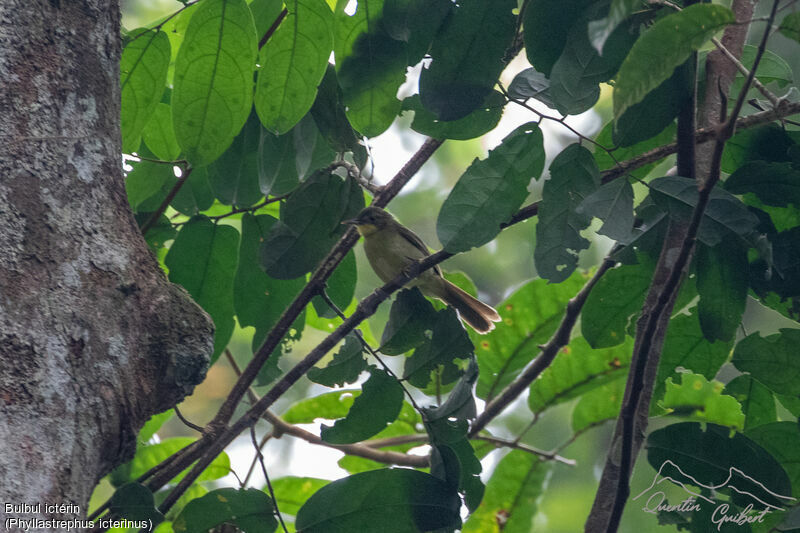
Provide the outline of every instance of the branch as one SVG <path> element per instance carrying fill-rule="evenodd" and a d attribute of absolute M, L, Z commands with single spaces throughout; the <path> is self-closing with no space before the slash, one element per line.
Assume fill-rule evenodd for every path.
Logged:
<path fill-rule="evenodd" d="M 561 348 L 569 343 L 571 333 L 589 294 L 599 280 L 615 263 L 612 259 L 606 258 L 600 266 L 595 274 L 567 304 L 563 318 L 557 330 L 546 344 L 542 346 L 540 354 L 528 364 L 524 370 L 493 399 L 487 403 L 484 410 L 473 422 L 470 429 L 470 436 L 476 438 L 481 430 L 521 394 L 553 361 Z"/>
<path fill-rule="evenodd" d="M 142 235 L 146 236 L 147 233 L 169 206 L 179 191 L 188 179 L 194 168 L 190 166 L 186 166 L 175 184 L 164 199 L 158 208 L 150 217 L 141 228 Z"/>

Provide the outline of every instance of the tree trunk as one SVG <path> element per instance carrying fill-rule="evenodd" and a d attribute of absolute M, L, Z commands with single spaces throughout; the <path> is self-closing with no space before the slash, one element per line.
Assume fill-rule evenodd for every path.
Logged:
<path fill-rule="evenodd" d="M 134 454 L 136 432 L 151 415 L 175 405 L 203 379 L 212 348 L 213 326 L 207 315 L 178 287 L 168 283 L 140 234 L 127 203 L 121 171 L 119 116 L 119 6 L 116 0 L 3 0 L 0 4 L 0 165 L 0 441 L 0 515 L 5 528 L 9 518 L 83 518 L 92 489 L 101 477 Z M 80 511 L 47 512 L 44 504 L 75 504 Z M 4 506 L 42 503 L 42 507 L 26 512 Z"/>

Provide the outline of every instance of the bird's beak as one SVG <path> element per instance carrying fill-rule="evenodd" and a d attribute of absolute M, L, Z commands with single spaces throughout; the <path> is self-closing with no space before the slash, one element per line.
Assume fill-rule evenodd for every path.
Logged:
<path fill-rule="evenodd" d="M 343 225 L 349 225 L 358 226 L 358 224 L 359 224 L 357 219 L 348 219 L 350 220 L 345 220 L 340 223 Z"/>

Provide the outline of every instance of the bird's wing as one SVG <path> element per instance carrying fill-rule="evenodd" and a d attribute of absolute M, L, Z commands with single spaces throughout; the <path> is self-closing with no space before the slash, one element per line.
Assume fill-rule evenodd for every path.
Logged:
<path fill-rule="evenodd" d="M 399 229 L 400 235 L 422 253 L 424 257 L 430 256 L 430 252 L 422 239 L 403 225 L 398 225 Z M 442 272 L 439 266 L 435 265 L 433 269 L 435 273 L 442 277 Z M 409 257 L 410 260 L 414 261 L 418 260 L 418 258 Z"/>

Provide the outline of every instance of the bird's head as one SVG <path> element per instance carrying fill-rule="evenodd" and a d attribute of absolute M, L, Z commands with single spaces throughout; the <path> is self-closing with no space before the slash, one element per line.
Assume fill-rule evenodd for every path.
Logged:
<path fill-rule="evenodd" d="M 386 227 L 388 225 L 394 222 L 393 216 L 379 207 L 370 206 L 362 210 L 354 219 L 343 221 L 342 224 L 347 224 L 355 226 L 360 235 L 367 236 Z"/>

